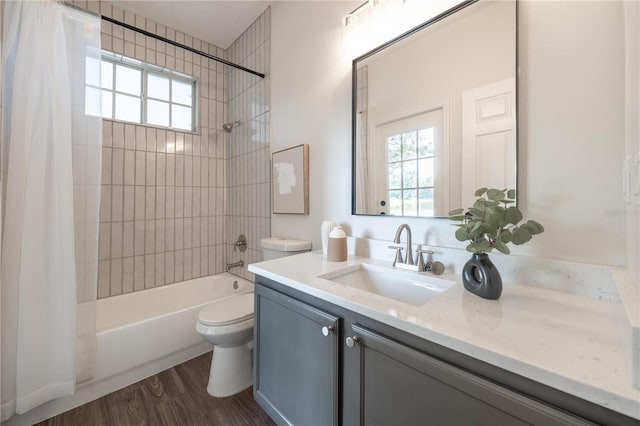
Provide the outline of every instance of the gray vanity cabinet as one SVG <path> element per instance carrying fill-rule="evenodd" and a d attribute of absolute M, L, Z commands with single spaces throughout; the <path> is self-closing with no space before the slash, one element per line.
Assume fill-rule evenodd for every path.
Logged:
<path fill-rule="evenodd" d="M 299 426 L 328 425 L 361 426 L 387 425 L 391 426 L 504 425 L 640 425 L 636 420 L 465 355 L 257 275 L 254 339 L 254 397 L 278 424 Z"/>
<path fill-rule="evenodd" d="M 373 426 L 378 425 L 472 425 L 476 426 L 485 425 L 585 425 L 585 421 L 571 416 L 455 367 L 354 323 L 351 327 L 351 335 L 346 338 L 344 378 L 345 393 L 351 395 L 346 399 L 345 416 L 348 424 Z"/>
<path fill-rule="evenodd" d="M 323 311 L 262 286 L 256 286 L 254 350 L 254 396 L 259 403 L 278 424 L 327 426 L 339 424 L 339 318 Z"/>

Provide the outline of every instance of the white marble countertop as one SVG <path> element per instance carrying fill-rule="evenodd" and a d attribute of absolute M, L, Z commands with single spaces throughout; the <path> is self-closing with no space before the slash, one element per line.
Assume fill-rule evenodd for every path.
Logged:
<path fill-rule="evenodd" d="M 459 276 L 446 274 L 439 277 L 456 281 L 456 285 L 419 307 L 400 302 L 320 278 L 317 276 L 364 262 L 391 267 L 390 262 L 353 256 L 344 262 L 328 262 L 321 252 L 312 252 L 249 265 L 249 271 L 436 343 L 573 395 L 640 420 L 640 391 L 632 387 L 630 349 L 626 333 L 628 326 L 621 302 L 598 300 L 583 296 L 518 284 L 505 284 L 500 300 L 495 301 L 482 299 L 464 290 Z"/>

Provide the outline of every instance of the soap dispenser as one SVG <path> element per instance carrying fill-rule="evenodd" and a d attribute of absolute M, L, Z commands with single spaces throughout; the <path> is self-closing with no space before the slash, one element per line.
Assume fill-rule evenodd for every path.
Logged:
<path fill-rule="evenodd" d="M 343 261 L 347 260 L 347 250 L 346 235 L 341 226 L 335 226 L 329 235 L 328 242 L 328 248 L 327 259 L 330 261 Z"/>

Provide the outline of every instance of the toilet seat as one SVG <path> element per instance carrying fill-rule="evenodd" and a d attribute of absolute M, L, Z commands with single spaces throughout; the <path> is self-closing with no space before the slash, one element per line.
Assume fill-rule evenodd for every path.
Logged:
<path fill-rule="evenodd" d="M 198 320 L 202 325 L 213 326 L 221 326 L 233 324 L 245 321 L 252 318 L 254 314 L 254 293 L 246 293 L 227 298 L 211 303 L 201 310 L 198 316 Z"/>

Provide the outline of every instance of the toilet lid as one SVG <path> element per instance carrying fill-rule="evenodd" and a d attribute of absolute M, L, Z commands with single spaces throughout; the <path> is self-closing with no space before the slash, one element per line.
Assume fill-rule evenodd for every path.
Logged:
<path fill-rule="evenodd" d="M 227 298 L 210 304 L 200 311 L 198 318 L 201 323 L 207 325 L 224 325 L 239 322 L 251 318 L 254 313 L 254 293 L 246 293 Z"/>

